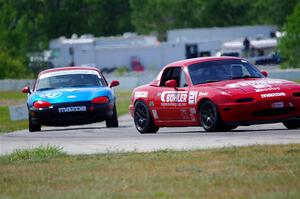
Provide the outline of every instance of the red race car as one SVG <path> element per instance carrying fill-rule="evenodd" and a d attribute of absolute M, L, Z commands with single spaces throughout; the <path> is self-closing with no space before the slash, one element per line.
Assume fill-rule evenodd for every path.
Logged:
<path fill-rule="evenodd" d="M 240 125 L 245 125 L 282 122 L 289 129 L 295 129 L 300 127 L 300 84 L 286 80 L 272 79 L 267 78 L 267 72 L 261 72 L 247 61 L 241 58 L 233 57 L 209 57 L 183 60 L 169 64 L 163 68 L 156 78 L 149 84 L 134 88 L 131 99 L 130 111 L 135 123 L 136 129 L 141 133 L 156 133 L 160 127 L 170 127 L 201 126 L 207 131 L 225 131 L 233 129 Z"/>

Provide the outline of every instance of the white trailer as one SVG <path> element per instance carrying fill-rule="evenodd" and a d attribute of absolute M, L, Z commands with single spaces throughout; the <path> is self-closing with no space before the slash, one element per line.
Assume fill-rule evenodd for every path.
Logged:
<path fill-rule="evenodd" d="M 145 69 L 155 70 L 159 69 L 166 64 L 178 60 L 202 56 L 211 56 L 224 49 L 223 43 L 235 39 L 244 39 L 246 35 L 250 38 L 257 37 L 269 37 L 270 33 L 276 30 L 276 26 L 242 26 L 238 27 L 213 28 L 187 29 L 172 30 L 168 31 L 168 42 L 159 42 L 155 36 L 139 36 L 134 33 L 126 33 L 122 36 L 114 37 L 103 37 L 97 38 L 90 35 L 85 35 L 78 37 L 75 35 L 69 39 L 62 37 L 51 41 L 50 44 L 51 55 L 48 61 L 55 67 L 74 65 L 81 65 L 86 64 L 93 65 L 108 69 L 124 66 L 131 68 L 133 59 L 137 59 Z"/>

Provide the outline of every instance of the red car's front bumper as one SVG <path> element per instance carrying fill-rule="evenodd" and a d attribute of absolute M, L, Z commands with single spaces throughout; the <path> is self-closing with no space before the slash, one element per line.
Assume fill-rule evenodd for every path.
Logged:
<path fill-rule="evenodd" d="M 238 125 L 256 124 L 263 123 L 279 122 L 292 119 L 300 119 L 300 100 L 294 100 L 287 99 L 283 100 L 271 100 L 258 102 L 242 103 L 231 103 L 219 105 L 218 107 L 222 118 L 225 123 L 235 123 Z"/>

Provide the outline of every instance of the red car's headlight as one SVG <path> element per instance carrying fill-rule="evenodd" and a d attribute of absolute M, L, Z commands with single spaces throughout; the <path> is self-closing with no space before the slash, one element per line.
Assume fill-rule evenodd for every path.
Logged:
<path fill-rule="evenodd" d="M 109 101 L 110 100 L 106 97 L 102 96 L 101 97 L 97 97 L 93 99 L 92 100 L 93 103 L 99 104 L 108 103 Z"/>
<path fill-rule="evenodd" d="M 51 103 L 50 103 L 46 101 L 39 100 L 35 102 L 34 102 L 33 106 L 36 108 L 50 108 L 52 106 Z"/>

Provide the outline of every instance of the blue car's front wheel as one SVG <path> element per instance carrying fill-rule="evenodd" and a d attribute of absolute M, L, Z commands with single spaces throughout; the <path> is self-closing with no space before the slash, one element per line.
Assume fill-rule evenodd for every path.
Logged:
<path fill-rule="evenodd" d="M 114 103 L 113 115 L 107 120 L 106 119 L 106 124 L 107 128 L 114 128 L 119 126 L 118 124 L 118 120 L 116 106 Z"/>
<path fill-rule="evenodd" d="M 41 131 L 41 125 L 39 124 L 34 124 L 32 121 L 32 119 L 30 113 L 29 114 L 28 118 L 29 126 L 29 132 L 34 132 Z"/>

